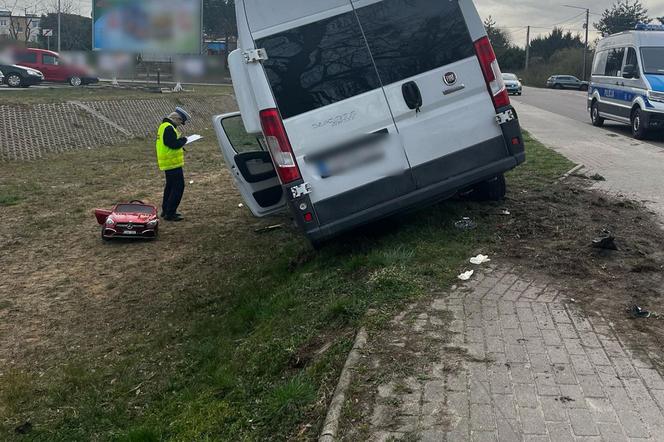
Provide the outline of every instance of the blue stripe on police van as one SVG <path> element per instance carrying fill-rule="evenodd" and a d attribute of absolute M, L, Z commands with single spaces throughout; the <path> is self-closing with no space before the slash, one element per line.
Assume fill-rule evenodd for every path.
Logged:
<path fill-rule="evenodd" d="M 664 75 L 646 75 L 646 79 L 647 79 L 653 91 L 662 92 L 664 92 Z"/>

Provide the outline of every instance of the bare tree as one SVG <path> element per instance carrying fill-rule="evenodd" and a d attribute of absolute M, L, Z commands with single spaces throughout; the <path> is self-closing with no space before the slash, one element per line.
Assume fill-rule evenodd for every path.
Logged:
<path fill-rule="evenodd" d="M 63 14 L 79 14 L 79 7 L 77 3 L 73 0 L 60 0 L 60 12 Z M 47 13 L 58 13 L 58 0 L 51 0 L 47 3 L 46 10 Z"/>
<path fill-rule="evenodd" d="M 9 19 L 9 27 L 10 39 L 17 41 L 21 41 L 25 43 L 29 41 L 39 17 L 28 14 L 27 8 L 22 16 L 16 13 L 21 10 L 18 6 L 18 0 L 14 0 L 13 2 L 7 1 L 0 3 L 2 9 L 8 10 L 10 14 Z"/>

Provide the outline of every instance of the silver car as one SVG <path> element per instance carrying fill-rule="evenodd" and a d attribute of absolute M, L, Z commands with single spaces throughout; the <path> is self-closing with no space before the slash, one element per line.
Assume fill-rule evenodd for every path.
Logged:
<path fill-rule="evenodd" d="M 520 79 L 515 74 L 509 73 L 503 73 L 502 77 L 506 87 L 509 94 L 514 95 L 522 95 L 522 91 L 523 87 Z"/>

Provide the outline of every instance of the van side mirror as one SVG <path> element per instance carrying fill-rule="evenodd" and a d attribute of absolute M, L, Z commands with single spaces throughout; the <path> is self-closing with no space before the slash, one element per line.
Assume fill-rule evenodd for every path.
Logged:
<path fill-rule="evenodd" d="M 634 65 L 625 65 L 622 74 L 623 78 L 628 79 L 637 78 L 638 76 L 636 69 Z"/>

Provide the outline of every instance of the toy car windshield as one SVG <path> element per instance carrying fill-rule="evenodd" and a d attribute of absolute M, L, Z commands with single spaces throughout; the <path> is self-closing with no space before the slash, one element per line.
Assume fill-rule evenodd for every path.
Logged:
<path fill-rule="evenodd" d="M 116 207 L 115 212 L 118 213 L 132 213 L 147 214 L 151 214 L 154 210 L 152 207 L 143 205 L 133 204 L 121 204 Z"/>

